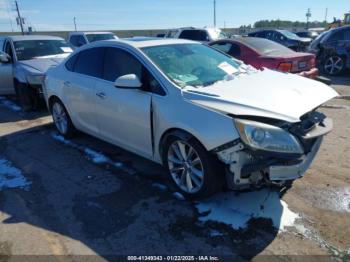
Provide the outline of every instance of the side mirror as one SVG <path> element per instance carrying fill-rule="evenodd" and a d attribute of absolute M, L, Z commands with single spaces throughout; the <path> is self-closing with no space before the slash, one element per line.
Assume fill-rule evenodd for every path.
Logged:
<path fill-rule="evenodd" d="M 0 63 L 9 63 L 11 60 L 10 56 L 6 53 L 5 52 L 1 52 L 0 50 Z"/>
<path fill-rule="evenodd" d="M 124 75 L 116 79 L 115 83 L 114 84 L 116 87 L 121 88 L 137 89 L 141 87 L 142 85 L 141 81 L 139 79 L 135 74 L 127 74 L 129 75 Z"/>

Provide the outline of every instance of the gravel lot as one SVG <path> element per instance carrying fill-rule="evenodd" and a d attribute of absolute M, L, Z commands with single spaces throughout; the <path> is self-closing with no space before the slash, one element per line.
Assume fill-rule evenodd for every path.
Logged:
<path fill-rule="evenodd" d="M 321 110 L 334 120 L 335 129 L 326 138 L 312 167 L 303 178 L 295 182 L 292 188 L 286 192 L 279 192 L 272 188 L 243 193 L 225 192 L 211 199 L 195 202 L 184 199 L 178 194 L 162 168 L 149 161 L 84 134 L 68 141 L 57 135 L 49 117 L 46 112 L 23 114 L 11 98 L 0 98 L 0 261 L 15 260 L 22 255 L 33 255 L 25 258 L 37 261 L 36 255 L 96 255 L 75 257 L 74 260 L 110 260 L 112 255 L 206 255 L 218 256 L 230 262 L 236 254 L 242 259 L 267 260 L 297 260 L 308 255 L 321 255 L 325 256 L 307 256 L 308 260 L 327 260 L 331 258 L 350 259 L 350 78 L 341 77 L 333 79 L 334 87 L 342 96 L 329 102 Z M 285 257 L 280 256 L 272 257 L 263 255 L 301 255 Z M 61 256 L 57 260 L 73 259 L 73 257 Z M 241 224 L 227 225 L 228 221 Z"/>

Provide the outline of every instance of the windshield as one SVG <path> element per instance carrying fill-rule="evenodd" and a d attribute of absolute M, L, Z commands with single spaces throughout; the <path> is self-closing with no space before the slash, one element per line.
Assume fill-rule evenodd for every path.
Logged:
<path fill-rule="evenodd" d="M 228 75 L 239 73 L 240 64 L 228 56 L 225 55 L 220 52 L 201 44 L 175 44 L 173 45 L 155 46 L 142 48 L 143 52 L 175 83 L 181 87 L 189 85 L 192 86 L 207 86 L 224 79 Z"/>
<path fill-rule="evenodd" d="M 290 39 L 298 40 L 301 38 L 297 37 L 299 36 L 289 31 L 285 30 L 279 30 L 280 34 L 281 33 L 286 37 Z"/>
<path fill-rule="evenodd" d="M 62 40 L 24 40 L 22 41 L 15 41 L 14 46 L 17 58 L 17 60 L 29 60 L 38 57 L 53 55 L 56 55 L 73 52 L 71 48 L 66 41 Z"/>
<path fill-rule="evenodd" d="M 320 42 L 324 39 L 326 38 L 324 37 L 328 35 L 330 31 L 325 31 L 327 32 L 324 32 L 319 35 L 318 36 L 310 45 L 311 50 L 312 49 L 315 49 Z"/>
<path fill-rule="evenodd" d="M 86 34 L 86 36 L 89 42 L 101 41 L 105 40 L 109 40 L 116 39 L 115 35 L 113 34 Z"/>

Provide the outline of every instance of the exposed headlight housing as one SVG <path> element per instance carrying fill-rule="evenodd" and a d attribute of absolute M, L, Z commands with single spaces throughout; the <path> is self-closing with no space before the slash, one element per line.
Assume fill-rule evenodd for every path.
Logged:
<path fill-rule="evenodd" d="M 304 152 L 303 148 L 299 141 L 293 135 L 282 129 L 278 127 L 258 122 L 247 120 L 235 119 L 235 124 L 240 134 L 242 140 L 245 144 L 254 149 L 259 150 L 282 153 L 293 154 L 303 154 Z"/>
<path fill-rule="evenodd" d="M 45 79 L 45 75 L 28 75 L 27 78 L 28 83 L 31 85 L 41 85 L 43 84 Z"/>

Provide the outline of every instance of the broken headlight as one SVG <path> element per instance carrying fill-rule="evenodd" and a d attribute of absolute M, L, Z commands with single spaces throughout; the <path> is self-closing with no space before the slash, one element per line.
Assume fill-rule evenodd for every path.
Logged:
<path fill-rule="evenodd" d="M 28 83 L 31 85 L 39 85 L 43 84 L 44 80 L 45 80 L 45 76 L 43 75 L 28 75 L 27 78 Z"/>
<path fill-rule="evenodd" d="M 304 150 L 299 142 L 293 135 L 282 129 L 278 127 L 258 122 L 247 120 L 235 119 L 235 124 L 240 134 L 241 138 L 245 144 L 254 149 L 267 151 L 274 152 L 294 154 L 303 154 Z"/>

